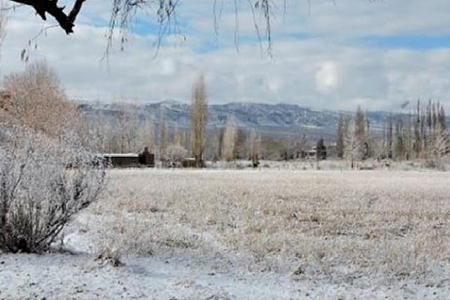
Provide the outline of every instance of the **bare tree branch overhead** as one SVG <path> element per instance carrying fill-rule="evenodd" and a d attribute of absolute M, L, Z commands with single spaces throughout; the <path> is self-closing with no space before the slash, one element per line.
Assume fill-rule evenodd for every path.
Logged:
<path fill-rule="evenodd" d="M 33 7 L 38 15 L 45 21 L 47 20 L 47 14 L 51 15 L 58 23 L 61 28 L 68 34 L 73 33 L 73 27 L 75 26 L 75 22 L 76 18 L 80 12 L 83 4 L 86 0 L 76 0 L 72 8 L 69 13 L 64 12 L 65 6 L 60 7 L 57 0 L 9 0 L 11 1 L 26 5 Z"/>
<path fill-rule="evenodd" d="M 159 37 L 178 31 L 177 11 L 180 4 L 180 0 L 112 0 L 111 17 L 108 25 L 109 29 L 107 35 L 108 45 L 108 49 L 111 48 L 114 34 L 117 30 L 121 36 L 120 40 L 123 45 L 127 40 L 126 33 L 130 24 L 137 13 L 148 9 L 155 12 L 154 17 L 155 21 L 159 24 Z M 82 8 L 86 0 L 74 0 L 74 4 L 70 11 L 65 11 L 65 6 L 58 6 L 58 0 L 9 0 L 25 6 L 31 6 L 44 21 L 47 21 L 47 15 L 51 15 L 57 22 L 59 26 L 68 34 L 73 33 L 76 19 Z M 264 0 L 248 0 L 247 4 L 251 11 L 252 17 L 256 33 L 260 42 L 263 38 L 267 43 L 268 52 L 271 52 L 272 42 L 272 26 L 271 21 L 273 12 L 277 6 L 276 1 Z M 217 35 L 218 26 L 218 22 L 221 12 L 216 9 L 220 2 L 220 7 L 224 7 L 226 0 L 214 0 L 212 3 L 215 20 L 215 30 Z M 236 47 L 238 47 L 238 34 L 239 26 L 238 21 L 240 8 L 238 8 L 236 0 L 234 0 L 234 8 L 236 16 L 236 28 L 235 37 Z M 286 0 L 279 0 L 286 8 Z M 158 47 L 161 41 L 159 40 Z"/>

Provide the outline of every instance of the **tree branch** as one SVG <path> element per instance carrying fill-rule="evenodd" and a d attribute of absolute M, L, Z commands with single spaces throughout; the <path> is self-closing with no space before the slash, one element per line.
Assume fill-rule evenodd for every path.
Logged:
<path fill-rule="evenodd" d="M 46 13 L 47 13 L 54 17 L 58 23 L 61 28 L 68 34 L 73 32 L 74 23 L 76 18 L 80 11 L 85 0 L 75 0 L 74 5 L 68 15 L 64 11 L 64 7 L 58 7 L 57 2 L 59 0 L 9 0 L 11 1 L 19 3 L 26 5 L 31 6 L 35 9 L 37 14 L 44 20 L 47 20 Z"/>

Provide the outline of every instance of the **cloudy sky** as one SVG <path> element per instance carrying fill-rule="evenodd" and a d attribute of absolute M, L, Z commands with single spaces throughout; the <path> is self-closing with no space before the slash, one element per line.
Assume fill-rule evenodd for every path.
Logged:
<path fill-rule="evenodd" d="M 58 28 L 49 29 L 37 39 L 37 49 L 27 46 L 29 41 L 47 25 L 35 15 L 32 9 L 25 7 L 9 12 L 6 38 L 1 48 L 0 70 L 2 77 L 11 72 L 23 70 L 25 63 L 20 60 L 21 49 L 26 48 L 30 51 L 30 60 L 45 59 L 57 72 L 71 97 L 87 101 L 117 101 L 152 102 L 170 99 L 189 101 L 193 83 L 200 74 L 204 74 L 211 104 L 238 101 L 274 103 L 284 102 L 320 109 L 354 109 L 358 103 L 371 110 L 395 110 L 404 102 L 430 98 L 442 101 L 450 111 L 450 0 L 397 0 L 381 1 L 359 0 L 311 0 L 310 7 L 307 0 L 287 0 L 287 9 L 283 10 L 283 0 L 273 0 L 276 5 L 272 19 L 273 41 L 272 57 L 267 52 L 267 44 L 259 44 L 248 0 L 238 0 L 239 12 L 237 23 L 233 1 L 225 0 L 216 36 L 214 23 L 213 0 L 184 0 L 178 7 L 178 34 L 167 35 L 159 52 L 155 58 L 158 27 L 154 21 L 154 14 L 151 10 L 137 16 L 131 29 L 125 51 L 117 50 L 110 54 L 108 61 L 101 60 L 106 48 L 106 33 L 112 0 L 88 0 L 79 17 L 74 34 L 67 36 Z"/>

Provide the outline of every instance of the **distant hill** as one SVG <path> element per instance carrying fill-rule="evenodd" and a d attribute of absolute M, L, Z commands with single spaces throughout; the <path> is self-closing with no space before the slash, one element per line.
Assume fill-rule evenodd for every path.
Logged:
<path fill-rule="evenodd" d="M 224 127 L 228 118 L 233 117 L 238 126 L 248 130 L 254 128 L 263 135 L 277 137 L 291 137 L 296 135 L 305 134 L 311 138 L 322 136 L 327 139 L 332 139 L 335 135 L 340 112 L 329 110 L 315 110 L 292 104 L 272 104 L 234 102 L 226 104 L 210 104 L 208 112 L 208 129 L 216 129 Z M 80 103 L 79 110 L 88 118 L 95 118 L 101 116 L 112 120 L 121 111 L 126 110 L 134 113 L 142 120 L 152 118 L 157 127 L 162 107 L 166 112 L 166 118 L 169 127 L 189 128 L 190 120 L 190 110 L 188 104 L 170 100 L 157 103 L 139 104 L 141 105 L 131 104 Z M 373 130 L 380 130 L 383 126 L 384 122 L 390 115 L 386 112 L 369 112 L 368 114 Z M 341 112 L 350 114 L 353 112 Z"/>

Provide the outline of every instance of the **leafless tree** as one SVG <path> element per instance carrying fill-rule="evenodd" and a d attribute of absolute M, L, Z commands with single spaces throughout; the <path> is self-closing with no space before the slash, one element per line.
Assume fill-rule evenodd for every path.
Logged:
<path fill-rule="evenodd" d="M 350 162 L 351 169 L 358 168 L 359 164 L 363 159 L 363 151 L 364 147 L 362 139 L 357 135 L 361 133 L 357 130 L 357 122 L 350 122 L 350 126 L 346 133 L 345 140 L 345 145 L 344 156 L 346 160 Z"/>
<path fill-rule="evenodd" d="M 360 105 L 359 107 L 358 105 L 355 117 L 355 122 L 354 133 L 357 147 L 353 151 L 361 151 L 355 155 L 361 160 L 364 160 L 368 158 L 369 152 L 369 148 L 367 132 L 367 121 L 366 123 L 367 118 L 362 109 Z"/>
<path fill-rule="evenodd" d="M 222 159 L 228 161 L 233 161 L 235 158 L 235 150 L 237 134 L 237 130 L 236 125 L 233 118 L 232 117 L 228 119 L 224 133 L 222 147 L 223 147 L 222 152 Z"/>
<path fill-rule="evenodd" d="M 208 103 L 205 86 L 204 80 L 202 76 L 201 76 L 194 85 L 191 107 L 191 145 L 192 153 L 196 161 L 197 167 L 201 167 L 204 151 L 205 146 L 206 130 L 208 107 Z"/>
<path fill-rule="evenodd" d="M 172 166 L 174 167 L 181 164 L 181 163 L 187 156 L 187 150 L 183 147 L 180 145 L 172 144 L 167 147 L 167 158 Z"/>
<path fill-rule="evenodd" d="M 161 106 L 160 114 L 159 127 L 159 159 L 162 161 L 166 160 L 167 140 L 167 129 L 166 114 L 165 107 Z"/>
<path fill-rule="evenodd" d="M 432 146 L 433 144 L 433 149 L 432 151 L 434 156 L 438 163 L 438 167 L 442 165 L 441 158 L 445 155 L 448 150 L 449 137 L 448 134 L 445 129 L 440 122 L 436 124 L 436 129 L 434 134 L 433 141 Z"/>
<path fill-rule="evenodd" d="M 175 145 L 181 146 L 182 142 L 182 135 L 179 129 L 178 124 L 175 124 L 175 127 L 173 131 L 172 138 L 172 143 Z"/>
<path fill-rule="evenodd" d="M 339 115 L 337 131 L 336 146 L 337 156 L 342 159 L 344 157 L 345 143 L 345 137 L 347 133 L 348 129 L 348 127 L 349 117 L 342 114 Z"/>
<path fill-rule="evenodd" d="M 443 107 L 438 102 L 435 107 L 435 113 L 433 129 L 433 136 L 432 134 L 433 139 L 431 143 L 430 143 L 432 147 L 431 151 L 431 155 L 433 156 L 436 161 L 436 167 L 443 169 L 444 165 L 442 161 L 442 157 L 446 155 L 450 149 L 449 144 L 449 135 L 446 129 L 446 125 L 445 112 Z"/>
<path fill-rule="evenodd" d="M 250 153 L 249 157 L 254 167 L 258 166 L 259 162 L 259 158 L 260 154 L 259 155 L 260 149 L 260 138 L 257 134 L 255 129 L 254 128 L 251 130 L 250 139 Z"/>
<path fill-rule="evenodd" d="M 154 151 L 155 130 L 154 127 L 153 120 L 152 118 L 148 118 L 150 119 L 146 120 L 145 129 L 146 127 L 144 139 L 144 145 L 142 146 L 147 146 L 150 151 Z M 146 144 L 145 142 L 146 140 Z"/>
<path fill-rule="evenodd" d="M 116 152 L 112 149 L 114 134 L 109 122 L 104 116 L 100 115 L 95 116 L 95 118 L 87 118 L 85 115 L 81 114 L 80 117 L 79 136 L 83 146 L 93 151 L 102 152 Z"/>
<path fill-rule="evenodd" d="M 55 72 L 43 61 L 32 63 L 27 65 L 25 71 L 8 75 L 4 81 L 4 88 L 10 97 L 10 101 L 5 109 L 10 116 L 13 123 L 17 123 L 35 131 L 39 131 L 54 137 L 58 137 L 71 130 L 76 130 L 78 118 L 77 117 L 77 111 L 75 103 L 68 100 Z"/>
<path fill-rule="evenodd" d="M 139 123 L 137 114 L 132 105 L 123 103 L 120 103 L 117 115 L 118 119 L 118 124 L 120 144 L 120 152 L 124 153 L 127 152 L 134 152 L 138 150 L 137 143 Z"/>
<path fill-rule="evenodd" d="M 414 123 L 414 149 L 416 158 L 418 158 L 421 156 L 422 148 L 422 142 L 421 127 L 420 100 L 418 100 L 414 118 L 415 118 Z"/>

